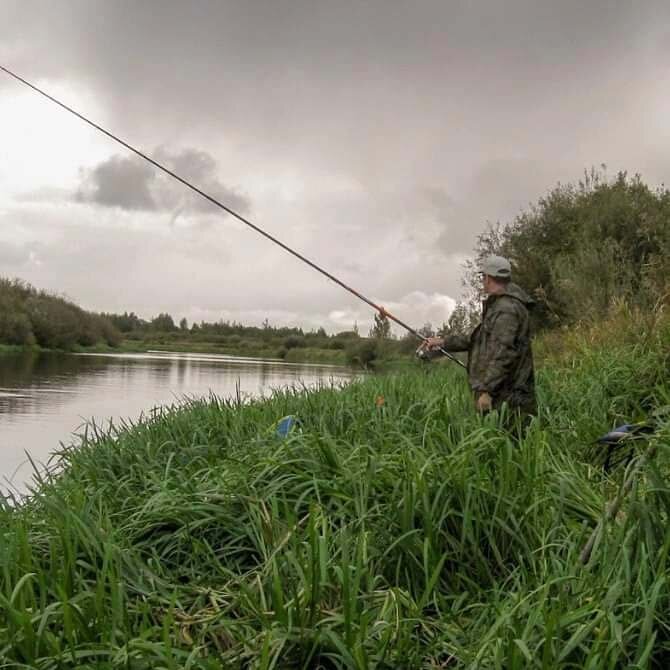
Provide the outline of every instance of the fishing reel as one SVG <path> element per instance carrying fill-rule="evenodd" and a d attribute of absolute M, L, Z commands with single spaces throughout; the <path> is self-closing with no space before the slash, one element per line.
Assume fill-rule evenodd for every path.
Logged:
<path fill-rule="evenodd" d="M 415 357 L 421 360 L 429 360 L 428 354 L 429 354 L 428 350 L 423 347 L 423 344 L 416 349 L 415 353 Z"/>
<path fill-rule="evenodd" d="M 415 350 L 415 357 L 425 362 L 430 362 L 431 360 L 440 356 L 440 351 L 435 349 L 431 350 L 426 348 L 423 343 Z"/>

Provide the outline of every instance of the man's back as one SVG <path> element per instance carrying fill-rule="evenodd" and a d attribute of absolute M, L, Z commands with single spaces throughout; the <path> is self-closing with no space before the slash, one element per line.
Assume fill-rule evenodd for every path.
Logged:
<path fill-rule="evenodd" d="M 520 287 L 510 282 L 502 293 L 489 296 L 484 305 L 482 322 L 473 333 L 470 339 L 468 367 L 470 385 L 475 392 L 486 392 L 490 394 L 494 407 L 498 407 L 504 402 L 526 413 L 535 413 L 534 384 L 534 369 L 531 345 L 530 320 L 528 308 L 533 302 Z"/>
<path fill-rule="evenodd" d="M 469 337 L 456 334 L 439 338 L 428 338 L 422 346 L 422 350 L 468 351 L 468 365 L 469 383 L 474 393 L 477 410 L 485 413 L 506 403 L 515 414 L 531 415 L 536 413 L 534 386 L 534 370 L 531 343 L 529 308 L 533 301 L 520 287 L 511 282 L 511 263 L 505 258 L 493 255 L 481 260 L 482 289 L 488 296 L 483 308 L 482 322 Z"/>

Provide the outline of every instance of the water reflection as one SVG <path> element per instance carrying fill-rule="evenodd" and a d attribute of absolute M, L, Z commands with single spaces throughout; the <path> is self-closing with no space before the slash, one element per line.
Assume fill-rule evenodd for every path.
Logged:
<path fill-rule="evenodd" d="M 295 384 L 314 385 L 321 382 L 349 380 L 353 374 L 347 369 L 329 366 L 287 364 L 282 361 L 249 359 L 211 355 L 157 353 L 100 355 L 40 354 L 32 353 L 0 356 L 0 490 L 24 490 L 26 481 L 32 476 L 26 452 L 37 462 L 44 463 L 60 443 L 70 443 L 86 422 L 92 419 L 99 425 L 121 418 L 136 418 L 160 405 L 176 403 L 185 396 L 194 397 L 206 395 L 211 391 L 221 396 L 235 396 L 237 386 L 244 395 L 262 395 L 274 388 Z"/>

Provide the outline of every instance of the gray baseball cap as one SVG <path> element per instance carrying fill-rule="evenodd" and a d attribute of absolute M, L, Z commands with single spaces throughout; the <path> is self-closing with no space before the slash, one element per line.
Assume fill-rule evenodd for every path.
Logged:
<path fill-rule="evenodd" d="M 509 261 L 501 256 L 492 255 L 483 259 L 480 270 L 483 274 L 496 278 L 511 278 L 511 265 Z"/>

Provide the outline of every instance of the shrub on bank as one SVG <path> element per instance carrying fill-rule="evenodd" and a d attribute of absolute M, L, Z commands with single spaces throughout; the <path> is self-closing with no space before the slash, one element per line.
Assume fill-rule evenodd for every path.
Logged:
<path fill-rule="evenodd" d="M 533 319 L 540 330 L 587 320 L 595 321 L 605 318 L 613 303 L 624 299 L 650 313 L 659 302 L 667 302 L 670 271 L 670 191 L 664 185 L 655 190 L 643 183 L 639 175 L 631 178 L 623 171 L 610 180 L 604 171 L 591 171 L 575 184 L 559 184 L 508 224 L 491 228 L 480 236 L 475 252 L 478 258 L 496 252 L 512 260 L 515 280 L 538 300 Z M 479 288 L 478 263 L 474 261 L 469 266 L 467 281 L 473 298 Z"/>
<path fill-rule="evenodd" d="M 384 347 L 382 341 L 377 338 L 361 338 L 361 339 L 348 345 L 346 349 L 346 359 L 348 364 L 368 369 L 385 354 L 390 352 L 390 346 Z"/>
<path fill-rule="evenodd" d="M 284 339 L 283 344 L 284 348 L 288 350 L 295 348 L 304 347 L 308 346 L 304 336 L 292 335 Z"/>
<path fill-rule="evenodd" d="M 105 318 L 85 311 L 64 298 L 38 291 L 28 284 L 15 280 L 0 279 L 0 344 L 6 344 L 30 346 L 37 344 L 45 348 L 70 350 L 78 346 L 91 346 L 102 343 L 112 346 L 118 346 L 121 338 L 120 332 Z"/>

